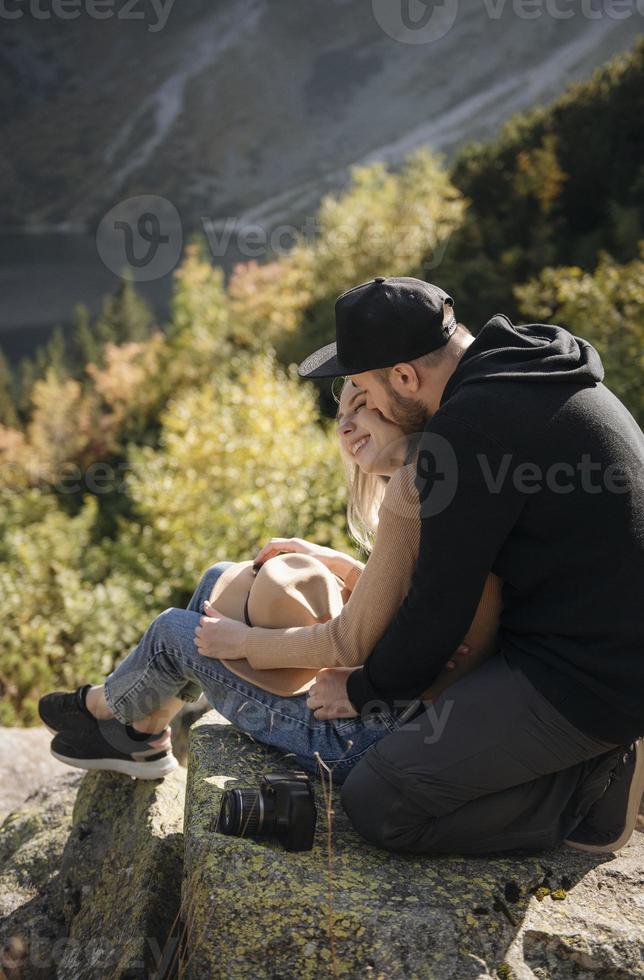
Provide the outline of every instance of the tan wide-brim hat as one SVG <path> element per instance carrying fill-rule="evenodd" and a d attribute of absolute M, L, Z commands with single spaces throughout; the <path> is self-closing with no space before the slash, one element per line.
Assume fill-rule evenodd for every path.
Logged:
<path fill-rule="evenodd" d="M 256 572 L 251 561 L 235 563 L 224 570 L 211 590 L 210 601 L 218 612 L 254 627 L 281 628 L 308 626 L 326 621 L 340 614 L 344 601 L 342 581 L 316 558 L 298 553 L 289 553 L 275 556 L 262 564 Z M 227 660 L 221 662 L 234 674 L 271 693 L 287 697 L 305 693 L 311 686 L 320 668 L 253 668 L 246 659 Z"/>

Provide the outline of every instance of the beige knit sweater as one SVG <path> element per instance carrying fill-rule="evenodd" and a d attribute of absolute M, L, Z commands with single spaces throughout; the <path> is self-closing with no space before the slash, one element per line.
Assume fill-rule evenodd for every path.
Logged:
<path fill-rule="evenodd" d="M 244 655 L 253 668 L 361 666 L 391 621 L 409 590 L 418 554 L 421 527 L 418 493 L 414 484 L 415 465 L 411 464 L 397 470 L 388 483 L 381 507 L 375 544 L 366 564 L 356 563 L 344 580 L 345 589 L 351 593 L 340 614 L 327 622 L 311 626 L 280 629 L 253 627 L 245 631 L 243 643 Z M 464 640 L 473 649 L 465 670 L 469 669 L 494 652 L 501 605 L 501 580 L 491 573 L 486 581 L 477 611 Z M 456 671 L 449 671 L 450 680 L 456 680 Z"/>

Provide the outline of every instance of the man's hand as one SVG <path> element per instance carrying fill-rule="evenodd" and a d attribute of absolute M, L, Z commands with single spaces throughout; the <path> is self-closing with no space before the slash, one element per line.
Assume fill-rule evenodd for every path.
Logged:
<path fill-rule="evenodd" d="M 466 643 L 461 643 L 455 652 L 455 656 L 460 659 L 457 660 L 451 659 L 446 662 L 445 667 L 446 669 L 451 670 L 455 669 L 461 661 L 461 658 L 467 658 L 471 653 L 471 648 Z"/>
<path fill-rule="evenodd" d="M 243 634 L 249 627 L 242 623 L 224 616 L 218 612 L 207 600 L 204 604 L 204 614 L 200 619 L 200 623 L 195 629 L 195 643 L 200 654 L 207 657 L 224 660 L 237 659 L 243 659 Z"/>
<path fill-rule="evenodd" d="M 347 678 L 354 668 L 323 668 L 318 672 L 314 683 L 308 692 L 307 705 L 313 712 L 316 719 L 321 720 L 329 720 L 339 718 L 350 718 L 359 716 L 347 697 Z"/>

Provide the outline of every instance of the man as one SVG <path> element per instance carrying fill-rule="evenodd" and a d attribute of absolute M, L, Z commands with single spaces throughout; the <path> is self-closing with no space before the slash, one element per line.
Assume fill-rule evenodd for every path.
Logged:
<path fill-rule="evenodd" d="M 337 342 L 311 355 L 298 369 L 303 378 L 345 375 L 366 392 L 368 406 L 411 432 L 423 427 L 416 482 L 421 512 L 420 551 L 409 594 L 363 667 L 349 674 L 325 670 L 310 693 L 309 704 L 318 718 L 334 718 L 381 704 L 409 704 L 409 723 L 373 746 L 348 776 L 342 791 L 343 804 L 358 832 L 381 847 L 412 852 L 481 852 L 550 846 L 564 839 L 572 846 L 595 851 L 618 850 L 632 834 L 644 785 L 644 635 L 644 436 L 632 416 L 604 384 L 600 356 L 588 342 L 555 325 L 514 326 L 505 315 L 495 315 L 474 338 L 454 317 L 452 298 L 439 288 L 416 279 L 379 277 L 345 292 L 336 303 Z M 505 580 L 498 655 L 451 687 L 430 709 L 413 700 L 428 687 L 467 631 L 489 571 Z"/>

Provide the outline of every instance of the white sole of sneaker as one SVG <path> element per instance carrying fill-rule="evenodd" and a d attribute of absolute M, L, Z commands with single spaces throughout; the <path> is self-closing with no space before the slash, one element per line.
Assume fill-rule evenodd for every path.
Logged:
<path fill-rule="evenodd" d="M 644 790 L 644 740 L 640 739 L 635 743 L 635 766 L 629 794 L 624 831 L 616 840 L 608 844 L 598 845 L 585 844 L 567 840 L 563 842 L 571 848 L 592 853 L 613 853 L 625 846 L 631 838 L 636 825 Z"/>
<path fill-rule="evenodd" d="M 178 767 L 179 763 L 174 755 L 170 755 L 163 759 L 155 760 L 148 763 L 116 759 L 79 759 L 65 756 L 50 749 L 52 756 L 64 763 L 73 767 L 88 770 L 94 770 L 115 771 L 139 779 L 154 779 L 161 778 Z"/>

